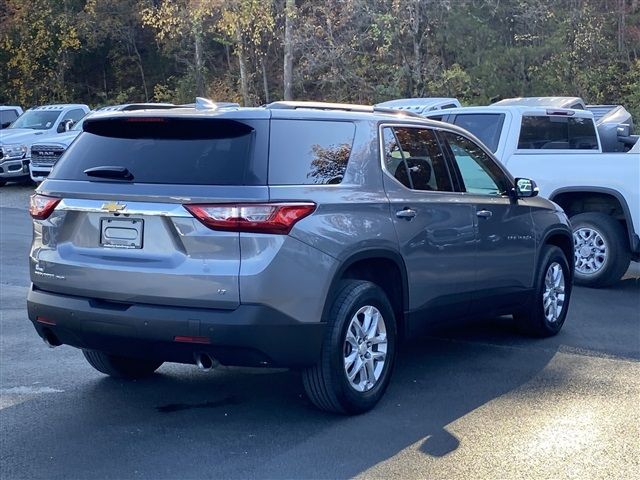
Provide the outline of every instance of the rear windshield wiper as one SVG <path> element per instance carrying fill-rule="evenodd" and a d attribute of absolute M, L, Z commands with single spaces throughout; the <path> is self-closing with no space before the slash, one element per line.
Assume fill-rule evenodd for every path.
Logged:
<path fill-rule="evenodd" d="M 135 178 L 126 167 L 116 166 L 97 166 L 84 170 L 84 173 L 88 176 L 110 179 L 124 180 L 131 181 Z"/>

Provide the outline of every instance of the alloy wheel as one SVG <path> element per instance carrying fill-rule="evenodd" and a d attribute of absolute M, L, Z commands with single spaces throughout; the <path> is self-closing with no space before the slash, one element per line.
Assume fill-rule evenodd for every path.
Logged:
<path fill-rule="evenodd" d="M 385 364 L 388 344 L 384 319 L 380 311 L 375 306 L 367 305 L 360 308 L 352 318 L 347 328 L 343 351 L 345 373 L 350 386 L 358 392 L 365 392 L 371 390 L 377 383 L 381 377 Z"/>
<path fill-rule="evenodd" d="M 591 275 L 597 273 L 602 269 L 606 262 L 608 254 L 608 250 L 607 243 L 599 232 L 593 228 L 585 227 L 581 227 L 573 232 L 575 259 L 575 268 L 580 274 Z"/>
<path fill-rule="evenodd" d="M 559 263 L 553 262 L 548 268 L 544 278 L 545 285 L 543 295 L 543 307 L 546 320 L 551 323 L 557 322 L 561 315 L 565 304 L 565 281 L 563 269 Z"/>

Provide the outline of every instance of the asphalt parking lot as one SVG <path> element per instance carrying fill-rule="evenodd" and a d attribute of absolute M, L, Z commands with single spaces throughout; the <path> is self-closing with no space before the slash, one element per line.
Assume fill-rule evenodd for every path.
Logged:
<path fill-rule="evenodd" d="M 635 263 L 618 286 L 602 290 L 575 288 L 566 325 L 558 336 L 541 341 L 520 336 L 508 318 L 491 318 L 471 324 L 452 326 L 413 340 L 403 347 L 389 390 L 375 411 L 356 417 L 341 417 L 317 412 L 306 399 L 297 372 L 222 367 L 206 374 L 190 366 L 165 364 L 153 378 L 129 383 L 104 377 L 87 365 L 80 351 L 64 346 L 50 351 L 38 337 L 26 316 L 25 299 L 28 284 L 27 257 L 31 231 L 25 203 L 33 187 L 10 185 L 0 190 L 0 478 L 38 478 L 188 479 L 195 478 L 557 478 L 640 478 L 640 268 Z"/>

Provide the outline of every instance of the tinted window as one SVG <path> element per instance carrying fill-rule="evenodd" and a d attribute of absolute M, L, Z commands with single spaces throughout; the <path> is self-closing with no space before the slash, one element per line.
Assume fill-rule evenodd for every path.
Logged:
<path fill-rule="evenodd" d="M 518 144 L 518 149 L 598 149 L 598 144 L 593 121 L 589 118 L 576 118 L 564 116 L 523 116 L 521 129 Z"/>
<path fill-rule="evenodd" d="M 355 130 L 354 124 L 350 122 L 321 121 L 279 120 L 273 120 L 271 124 L 271 135 L 269 159 L 269 183 L 277 185 L 318 184 L 337 184 L 342 181 L 351 152 Z"/>
<path fill-rule="evenodd" d="M 479 146 L 470 140 L 460 135 L 449 132 L 443 132 L 443 136 L 446 140 L 459 170 L 463 183 L 466 192 L 475 194 L 498 195 L 502 195 L 506 193 L 510 187 L 510 183 L 496 164 Z"/>
<path fill-rule="evenodd" d="M 383 140 L 385 148 L 385 168 L 391 175 L 408 188 L 415 190 L 432 191 L 453 191 L 451 181 L 443 153 L 433 131 L 425 128 L 397 127 L 392 129 L 388 127 L 383 130 Z"/>
<path fill-rule="evenodd" d="M 7 126 L 9 126 L 5 124 L 10 124 L 18 118 L 17 112 L 14 110 L 2 110 L 4 111 L 0 111 L 0 128 L 3 128 Z"/>
<path fill-rule="evenodd" d="M 504 114 L 459 114 L 454 117 L 453 123 L 470 132 L 483 142 L 492 152 L 496 151 L 498 147 L 501 132 L 505 116 Z"/>
<path fill-rule="evenodd" d="M 133 181 L 139 183 L 189 184 L 196 185 L 252 185 L 265 184 L 268 121 L 239 121 L 212 119 L 181 119 L 151 118 L 143 122 L 138 116 L 130 119 L 87 119 L 82 132 L 59 161 L 51 178 L 60 179 L 102 181 L 98 178 L 88 176 L 83 172 L 91 167 L 108 166 L 125 167 L 133 176 Z"/>

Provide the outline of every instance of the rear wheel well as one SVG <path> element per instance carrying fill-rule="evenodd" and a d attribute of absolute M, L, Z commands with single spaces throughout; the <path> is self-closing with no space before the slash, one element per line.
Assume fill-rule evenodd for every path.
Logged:
<path fill-rule="evenodd" d="M 404 287 L 403 278 L 400 268 L 394 260 L 387 258 L 365 258 L 357 261 L 348 266 L 341 276 L 341 279 L 356 279 L 369 281 L 379 286 L 386 294 L 393 308 L 396 318 L 396 322 L 398 330 L 398 335 L 402 338 L 404 331 L 404 293 Z"/>
<path fill-rule="evenodd" d="M 626 233 L 629 234 L 629 229 L 627 223 L 626 211 L 618 198 L 611 194 L 599 192 L 564 192 L 553 197 L 552 200 L 563 208 L 567 216 L 571 217 L 581 213 L 593 212 L 602 213 L 610 216 L 620 222 Z"/>

